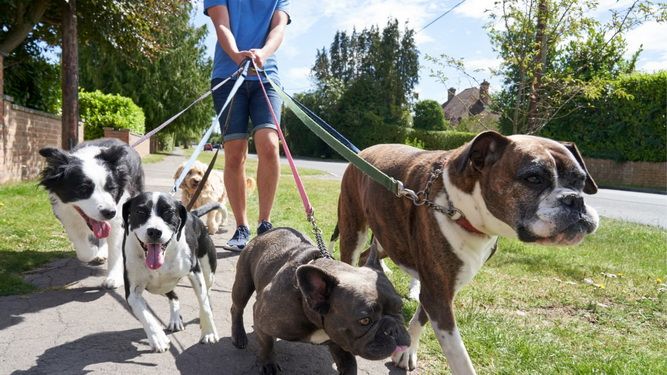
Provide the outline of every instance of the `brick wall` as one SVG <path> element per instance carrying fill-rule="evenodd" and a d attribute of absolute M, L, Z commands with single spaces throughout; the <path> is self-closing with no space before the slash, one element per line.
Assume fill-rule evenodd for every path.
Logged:
<path fill-rule="evenodd" d="M 3 108 L 3 120 L 0 126 L 0 183 L 30 179 L 37 177 L 44 165 L 44 158 L 39 155 L 38 150 L 46 146 L 61 147 L 61 121 L 59 117 L 47 113 L 26 108 L 12 103 L 6 96 L 1 104 Z M 79 135 L 83 139 L 82 134 Z"/>
<path fill-rule="evenodd" d="M 111 128 L 104 128 L 104 137 L 109 138 L 115 138 L 123 141 L 131 145 L 132 144 L 141 138 L 141 135 L 137 135 L 132 133 L 128 130 L 115 130 Z M 139 154 L 142 158 L 150 153 L 150 142 L 153 138 L 151 137 L 136 147 L 135 149 Z"/>
<path fill-rule="evenodd" d="M 617 162 L 609 160 L 600 159 L 584 158 L 587 168 L 594 179 L 600 186 L 625 186 L 649 188 L 656 189 L 664 191 L 667 190 L 667 162 L 658 163 L 642 162 Z"/>

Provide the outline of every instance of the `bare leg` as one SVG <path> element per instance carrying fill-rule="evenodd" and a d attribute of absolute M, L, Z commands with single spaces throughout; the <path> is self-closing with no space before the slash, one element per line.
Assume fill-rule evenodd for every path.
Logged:
<path fill-rule="evenodd" d="M 247 139 L 241 139 L 239 140 L 232 140 L 225 142 L 224 147 L 225 162 L 224 179 L 225 186 L 228 196 L 229 203 L 231 207 L 236 221 L 236 225 L 247 225 L 246 206 L 246 184 L 245 163 L 247 155 Z"/>
<path fill-rule="evenodd" d="M 280 175 L 279 144 L 279 138 L 277 132 L 272 129 L 260 129 L 255 132 L 254 137 L 258 158 L 257 179 L 257 183 L 259 203 L 259 220 L 265 220 L 270 221 L 271 210 L 274 203 Z M 245 181 L 245 178 L 241 181 Z"/>

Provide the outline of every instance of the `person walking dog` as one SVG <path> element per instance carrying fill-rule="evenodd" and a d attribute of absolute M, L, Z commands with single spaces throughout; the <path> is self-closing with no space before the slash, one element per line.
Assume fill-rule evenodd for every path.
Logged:
<path fill-rule="evenodd" d="M 257 183 L 259 202 L 259 221 L 257 229 L 258 235 L 272 228 L 270 216 L 276 193 L 280 174 L 279 149 L 279 140 L 276 127 L 260 86 L 264 86 L 279 122 L 282 102 L 277 92 L 254 69 L 246 78 L 228 107 L 220 117 L 221 132 L 223 136 L 225 162 L 224 181 L 233 214 L 236 220 L 237 229 L 227 244 L 227 250 L 242 251 L 251 236 L 246 213 L 246 178 L 245 165 L 248 148 L 248 138 L 252 135 L 258 156 Z M 243 61 L 249 59 L 275 82 L 280 85 L 277 60 L 274 54 L 283 41 L 286 25 L 291 22 L 287 10 L 288 0 L 204 0 L 204 13 L 212 19 L 218 41 L 215 51 L 211 87 L 235 72 Z M 215 110 L 218 114 L 235 82 L 231 79 L 213 94 Z M 247 120 L 251 119 L 252 127 Z"/>

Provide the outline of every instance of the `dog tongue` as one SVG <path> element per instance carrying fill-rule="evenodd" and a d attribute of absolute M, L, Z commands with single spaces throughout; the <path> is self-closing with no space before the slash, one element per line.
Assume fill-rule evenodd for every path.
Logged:
<path fill-rule="evenodd" d="M 90 220 L 94 236 L 99 239 L 108 237 L 110 233 L 110 225 L 106 222 L 100 221 Z"/>
<path fill-rule="evenodd" d="M 395 349 L 393 354 L 405 352 L 408 348 L 408 346 L 397 346 Z"/>
<path fill-rule="evenodd" d="M 146 258 L 145 262 L 148 268 L 152 270 L 155 270 L 161 267 L 164 262 L 164 256 L 160 244 L 148 243 L 150 244 L 146 244 L 147 249 Z"/>

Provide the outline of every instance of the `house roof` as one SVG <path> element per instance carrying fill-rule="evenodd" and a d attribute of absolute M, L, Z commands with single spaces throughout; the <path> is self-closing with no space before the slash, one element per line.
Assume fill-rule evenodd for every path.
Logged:
<path fill-rule="evenodd" d="M 446 102 L 442 104 L 443 111 L 446 119 L 451 122 L 456 124 L 462 119 L 472 115 L 476 115 L 488 110 L 488 105 L 480 100 L 480 89 L 477 87 L 472 87 L 464 90 Z"/>

